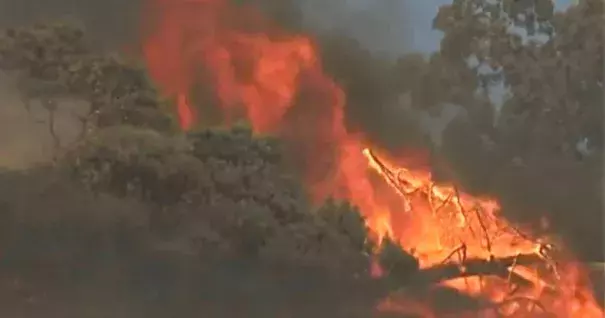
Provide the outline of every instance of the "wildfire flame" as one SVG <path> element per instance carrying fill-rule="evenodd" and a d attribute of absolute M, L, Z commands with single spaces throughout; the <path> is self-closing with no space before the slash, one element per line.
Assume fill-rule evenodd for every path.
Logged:
<path fill-rule="evenodd" d="M 603 317 L 602 309 L 595 303 L 581 265 L 561 255 L 555 259 L 552 255 L 556 248 L 545 239 L 535 239 L 523 233 L 498 215 L 500 208 L 496 200 L 477 198 L 459 192 L 453 185 L 438 185 L 433 183 L 428 173 L 409 170 L 395 165 L 377 157 L 370 149 L 363 149 L 370 166 L 401 196 L 403 205 L 407 207 L 408 219 L 403 223 L 391 222 L 392 227 L 401 224 L 408 232 L 396 238 L 404 248 L 415 250 L 422 267 L 430 267 L 445 262 L 459 264 L 461 273 L 468 271 L 464 266 L 469 258 L 487 260 L 483 265 L 504 264 L 506 268 L 506 279 L 476 276 L 446 281 L 445 284 L 473 295 L 482 295 L 503 306 L 499 308 L 499 313 L 519 317 L 535 316 L 536 309 L 561 317 Z M 514 286 L 513 277 L 530 282 L 529 286 Z M 521 257 L 532 261 L 521 261 Z M 535 259 L 542 261 L 534 264 Z"/>
<path fill-rule="evenodd" d="M 403 168 L 405 160 L 392 159 L 369 148 L 362 135 L 348 132 L 344 120 L 345 94 L 333 80 L 324 73 L 313 42 L 309 37 L 289 34 L 267 21 L 253 7 L 232 5 L 222 0 L 155 0 L 148 11 L 144 47 L 144 56 L 152 76 L 166 94 L 176 99 L 181 127 L 186 130 L 195 126 L 197 115 L 189 100 L 190 93 L 204 73 L 203 81 L 212 83 L 221 108 L 228 121 L 242 115 L 249 120 L 257 133 L 279 133 L 287 140 L 299 146 L 306 161 L 309 190 L 317 200 L 330 196 L 349 200 L 360 208 L 377 240 L 388 237 L 419 258 L 422 269 L 448 262 L 457 265 L 462 273 L 471 269 L 464 267 L 465 261 L 473 259 L 484 260 L 486 264 L 501 259 L 507 259 L 506 277 L 490 278 L 477 276 L 445 281 L 447 285 L 470 294 L 483 296 L 501 305 L 499 309 L 510 315 L 535 316 L 542 310 L 560 317 L 603 317 L 603 313 L 592 297 L 583 269 L 574 262 L 553 259 L 550 254 L 554 248 L 548 242 L 532 238 L 522 233 L 499 216 L 499 202 L 466 195 L 453 186 L 434 184 L 428 171 Z M 522 256 L 532 256 L 542 260 L 542 266 L 532 266 L 521 262 Z M 532 283 L 520 289 L 515 279 Z M 377 180 L 368 170 L 383 177 Z"/>

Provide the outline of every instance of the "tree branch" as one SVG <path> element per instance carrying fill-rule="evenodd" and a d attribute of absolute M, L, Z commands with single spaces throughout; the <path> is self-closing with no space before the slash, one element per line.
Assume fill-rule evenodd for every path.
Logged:
<path fill-rule="evenodd" d="M 492 258 L 491 260 L 476 258 L 471 258 L 459 263 L 451 262 L 441 264 L 420 270 L 418 273 L 411 278 L 411 284 L 428 285 L 435 284 L 454 279 L 475 276 L 497 276 L 506 279 L 510 277 L 516 281 L 531 285 L 533 283 L 528 281 L 524 278 L 511 272 L 510 268 L 515 266 L 532 265 L 543 263 L 543 261 L 538 255 L 532 254 L 521 254 L 521 255 L 498 258 Z"/>

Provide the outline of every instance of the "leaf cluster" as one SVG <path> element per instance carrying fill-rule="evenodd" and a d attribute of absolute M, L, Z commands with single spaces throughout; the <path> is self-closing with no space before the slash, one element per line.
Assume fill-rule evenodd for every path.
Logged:
<path fill-rule="evenodd" d="M 114 54 L 100 53 L 92 49 L 85 35 L 85 30 L 75 24 L 55 23 L 48 23 L 25 27 L 5 29 L 0 32 L 0 69 L 17 74 L 19 91 L 27 99 L 45 98 L 50 99 L 67 96 L 86 100 L 90 105 L 90 110 L 86 119 L 92 127 L 104 127 L 114 125 L 131 125 L 167 131 L 173 129 L 175 122 L 170 113 L 169 103 L 158 92 L 148 77 L 144 66 L 137 60 Z"/>

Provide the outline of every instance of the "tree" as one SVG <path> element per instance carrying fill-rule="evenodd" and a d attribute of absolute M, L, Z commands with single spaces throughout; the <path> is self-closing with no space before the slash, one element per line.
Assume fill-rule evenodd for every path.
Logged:
<path fill-rule="evenodd" d="M 439 55 L 447 59 L 449 65 L 454 65 L 460 69 L 472 69 L 481 90 L 487 94 L 497 84 L 501 84 L 508 94 L 495 117 L 493 138 L 497 140 L 510 158 L 518 156 L 526 160 L 547 156 L 578 157 L 577 145 L 586 138 L 593 148 L 602 144 L 602 122 L 603 38 L 602 24 L 603 2 L 598 0 L 585 0 L 563 12 L 555 12 L 552 1 L 548 0 L 506 1 L 470 1 L 454 1 L 452 5 L 443 6 L 434 20 L 434 27 L 444 33 Z M 470 90 L 476 89 L 471 85 Z"/>
<path fill-rule="evenodd" d="M 89 112 L 81 119 L 88 127 L 83 132 L 94 127 L 122 124 L 149 127 L 160 130 L 168 131 L 175 128 L 168 111 L 169 104 L 159 95 L 141 63 L 124 55 L 108 54 L 99 54 L 93 50 L 81 27 L 73 24 L 59 23 L 46 23 L 25 27 L 4 29 L 0 33 L 0 69 L 17 74 L 17 86 L 27 106 L 29 99 L 39 99 L 50 101 L 63 96 L 70 96 L 87 101 L 90 105 Z"/>
<path fill-rule="evenodd" d="M 589 258 L 602 258 L 601 247 L 586 248 L 595 242 L 602 242 L 601 231 L 590 223 L 601 223 L 599 181 L 602 175 L 600 162 L 603 144 L 603 39 L 604 5 L 602 0 L 584 0 L 564 11 L 556 11 L 551 0 L 508 1 L 455 0 L 452 4 L 442 6 L 433 22 L 434 28 L 443 32 L 440 50 L 425 61 L 402 59 L 399 66 L 420 65 L 423 84 L 409 88 L 415 96 L 414 101 L 422 108 L 441 103 L 455 103 L 466 109 L 468 121 L 450 126 L 442 153 L 452 164 L 457 175 L 480 191 L 493 193 L 500 197 L 511 210 L 526 211 L 509 215 L 524 221 L 534 221 L 545 214 L 551 220 L 556 231 L 568 239 L 579 253 Z M 569 211 L 575 211 L 583 216 L 570 221 Z M 495 100 L 494 95 L 504 96 L 501 101 Z M 436 88 L 434 92 L 427 92 L 426 87 Z M 588 237 L 579 233 L 592 233 Z"/>

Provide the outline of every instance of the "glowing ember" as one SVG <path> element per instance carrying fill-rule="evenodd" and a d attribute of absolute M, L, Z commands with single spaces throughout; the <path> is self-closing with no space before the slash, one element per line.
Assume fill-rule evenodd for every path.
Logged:
<path fill-rule="evenodd" d="M 509 315 L 534 316 L 545 310 L 559 317 L 602 317 L 603 313 L 593 299 L 580 266 L 557 257 L 556 261 L 550 254 L 558 248 L 522 234 L 499 216 L 499 204 L 493 200 L 476 198 L 460 193 L 454 186 L 433 184 L 429 172 L 400 168 L 406 164 L 400 160 L 389 160 L 370 151 L 361 136 L 348 133 L 344 124 L 345 97 L 342 91 L 323 71 L 312 41 L 308 37 L 286 34 L 261 17 L 251 7 L 233 6 L 222 0 L 156 0 L 150 9 L 155 14 L 146 19 L 148 32 L 144 46 L 144 53 L 151 75 L 167 95 L 176 98 L 181 126 L 186 130 L 194 127 L 196 115 L 187 98 L 199 77 L 200 70 L 208 73 L 223 111 L 229 121 L 240 113 L 250 120 L 256 133 L 280 133 L 286 140 L 299 146 L 308 162 L 309 189 L 318 201 L 329 195 L 351 201 L 360 208 L 377 240 L 390 237 L 416 256 L 424 268 L 451 262 L 464 275 L 475 271 L 471 263 L 490 264 L 498 260 L 506 263 L 504 277 L 469 277 L 445 282 L 450 286 L 474 295 L 479 294 L 501 305 L 498 309 Z M 536 259 L 536 263 L 526 263 L 527 258 Z M 372 173 L 380 175 L 382 180 L 372 177 Z M 523 286 L 519 281 L 531 283 Z M 423 310 L 423 316 L 431 316 Z"/>

